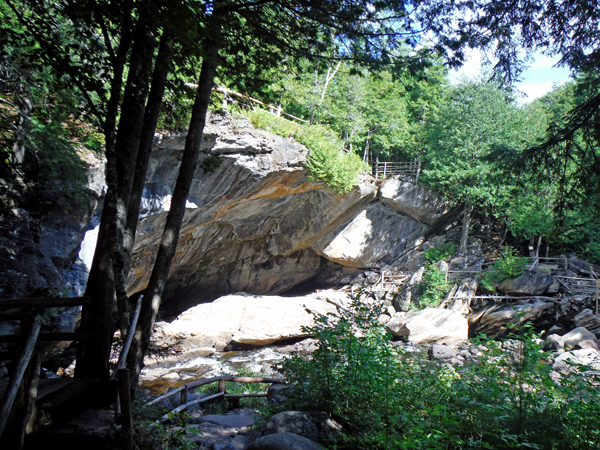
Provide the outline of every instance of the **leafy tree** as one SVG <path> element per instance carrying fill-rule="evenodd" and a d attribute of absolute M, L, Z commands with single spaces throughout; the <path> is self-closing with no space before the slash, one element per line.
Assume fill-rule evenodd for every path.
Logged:
<path fill-rule="evenodd" d="M 475 206 L 491 208 L 506 195 L 505 187 L 498 179 L 494 165 L 490 162 L 489 157 L 493 149 L 500 146 L 517 146 L 519 141 L 517 108 L 512 96 L 493 85 L 482 82 L 467 81 L 448 89 L 435 122 L 427 123 L 427 136 L 429 147 L 422 179 L 427 184 L 438 190 L 456 202 L 464 204 L 463 219 L 463 231 L 458 253 L 465 254 L 469 228 Z"/>

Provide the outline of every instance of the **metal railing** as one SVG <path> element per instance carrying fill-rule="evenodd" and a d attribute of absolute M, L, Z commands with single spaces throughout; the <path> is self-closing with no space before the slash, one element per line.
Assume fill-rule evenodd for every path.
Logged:
<path fill-rule="evenodd" d="M 375 178 L 386 178 L 400 176 L 410 178 L 416 185 L 420 173 L 421 163 L 419 158 L 412 161 L 394 162 L 381 162 L 378 160 L 372 165 L 375 173 Z"/>

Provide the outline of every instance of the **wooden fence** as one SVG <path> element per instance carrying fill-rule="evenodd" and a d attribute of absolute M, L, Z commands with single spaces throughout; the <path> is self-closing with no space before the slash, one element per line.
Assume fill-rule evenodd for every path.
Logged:
<path fill-rule="evenodd" d="M 373 165 L 373 169 L 375 174 L 375 178 L 385 178 L 399 176 L 408 178 L 416 184 L 420 173 L 421 163 L 420 159 L 418 158 L 413 161 L 395 162 L 380 162 L 378 159 Z"/>
<path fill-rule="evenodd" d="M 146 406 L 150 406 L 177 394 L 180 394 L 179 401 L 179 406 L 162 416 L 157 422 L 163 422 L 173 415 L 181 412 L 193 405 L 219 398 L 226 399 L 254 398 L 259 397 L 267 397 L 267 393 L 243 394 L 227 394 L 226 382 L 251 383 L 261 383 L 280 384 L 286 381 L 282 378 L 249 377 L 227 376 L 218 376 L 216 377 L 200 380 L 181 386 L 147 403 Z M 196 399 L 188 402 L 188 396 L 189 390 L 213 383 L 218 383 L 218 392 L 214 394 Z"/>

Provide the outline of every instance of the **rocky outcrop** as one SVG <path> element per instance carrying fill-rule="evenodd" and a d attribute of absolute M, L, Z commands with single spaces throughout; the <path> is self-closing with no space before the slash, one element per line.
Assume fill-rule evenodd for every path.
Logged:
<path fill-rule="evenodd" d="M 336 271 L 342 278 L 357 268 L 379 268 L 394 261 L 420 244 L 451 216 L 449 207 L 433 191 L 421 186 L 389 180 L 382 187 L 388 193 L 379 200 L 377 186 L 365 181 L 346 195 L 335 194 L 322 183 L 310 180 L 305 166 L 308 150 L 297 142 L 254 129 L 246 119 L 214 114 L 208 122 L 200 160 L 188 199 L 187 209 L 163 302 L 167 316 L 173 316 L 189 307 L 235 292 L 277 295 L 316 277 L 333 264 L 340 268 Z M 128 287 L 130 293 L 143 290 L 147 284 L 169 205 L 185 136 L 164 137 L 153 152 L 142 205 L 143 217 L 139 224 Z"/>
<path fill-rule="evenodd" d="M 541 295 L 545 293 L 555 280 L 551 275 L 546 274 L 536 271 L 532 272 L 526 271 L 516 278 L 517 279 L 507 280 L 499 285 L 497 289 L 500 293 L 508 295 Z"/>
<path fill-rule="evenodd" d="M 477 312 L 469 316 L 469 322 L 471 326 L 470 332 L 473 337 L 482 332 L 491 337 L 498 337 L 505 336 L 508 332 L 506 326 L 509 322 L 514 325 L 528 321 L 540 321 L 546 317 L 550 317 L 555 310 L 553 303 L 541 300 L 527 300 L 510 304 L 497 304 L 490 307 L 483 308 Z"/>

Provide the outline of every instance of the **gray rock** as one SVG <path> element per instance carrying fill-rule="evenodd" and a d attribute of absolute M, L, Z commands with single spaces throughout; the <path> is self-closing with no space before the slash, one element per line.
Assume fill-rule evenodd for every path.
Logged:
<path fill-rule="evenodd" d="M 404 315 L 397 314 L 387 323 L 386 327 L 389 332 L 397 336 L 407 336 L 411 341 L 419 343 L 424 342 L 428 342 L 441 344 L 458 342 L 468 339 L 468 323 L 467 319 L 457 312 L 444 309 L 430 308 Z"/>
<path fill-rule="evenodd" d="M 267 393 L 267 401 L 278 404 L 283 404 L 287 402 L 288 398 L 286 394 L 292 387 L 281 384 L 273 384 L 269 386 Z"/>
<path fill-rule="evenodd" d="M 332 437 L 341 430 L 341 426 L 331 418 L 329 414 L 322 412 L 285 411 L 277 414 L 271 417 L 265 422 L 261 433 L 263 436 L 280 433 L 292 433 L 303 437 L 312 441 L 321 442 Z"/>
<path fill-rule="evenodd" d="M 600 352 L 593 349 L 582 349 L 578 350 L 574 350 L 563 353 L 556 358 L 553 364 L 554 369 L 564 374 L 577 370 L 577 365 L 582 365 L 596 371 L 600 371 Z"/>
<path fill-rule="evenodd" d="M 552 334 L 547 336 L 543 348 L 544 351 L 558 351 L 564 349 L 565 344 L 564 339 L 560 336 L 556 334 Z"/>
<path fill-rule="evenodd" d="M 456 350 L 451 347 L 445 345 L 433 344 L 428 350 L 428 354 L 431 359 L 441 359 L 439 360 L 451 359 L 457 356 Z"/>
<path fill-rule="evenodd" d="M 240 414 L 229 414 L 225 415 L 205 415 L 200 418 L 201 421 L 215 424 L 220 426 L 224 428 L 235 429 L 240 429 L 248 426 L 254 424 L 254 417 L 248 415 Z"/>
<path fill-rule="evenodd" d="M 469 321 L 473 333 L 483 333 L 491 337 L 501 337 L 507 334 L 506 324 L 510 323 L 515 325 L 527 321 L 535 321 L 550 316 L 554 310 L 554 304 L 540 300 L 525 300 L 508 305 L 502 305 L 494 304 L 479 311 L 474 315 L 469 317 Z"/>
<path fill-rule="evenodd" d="M 576 327 L 583 327 L 589 330 L 593 330 L 599 328 L 600 328 L 600 318 L 590 309 L 586 308 L 577 315 L 574 319 L 574 323 Z"/>
<path fill-rule="evenodd" d="M 597 340 L 593 339 L 594 340 L 584 340 L 579 342 L 575 347 L 575 349 L 592 349 L 598 351 L 600 351 L 600 346 Z"/>
<path fill-rule="evenodd" d="M 518 278 L 511 280 L 506 280 L 497 287 L 498 292 L 508 295 L 540 295 L 545 293 L 550 285 L 554 282 L 554 278 L 551 276 L 538 271 L 534 272 L 524 271 Z"/>
<path fill-rule="evenodd" d="M 289 432 L 283 432 L 260 437 L 250 444 L 247 448 L 247 450 L 325 450 L 325 447 L 313 441 Z"/>
<path fill-rule="evenodd" d="M 222 450 L 243 450 L 246 448 L 247 442 L 248 439 L 244 436 L 239 435 L 235 437 L 225 446 L 226 447 Z"/>
<path fill-rule="evenodd" d="M 185 337 L 189 342 L 193 342 L 199 347 L 214 346 L 225 347 L 231 343 L 245 345 L 264 346 L 284 339 L 306 337 L 307 333 L 301 330 L 303 326 L 311 326 L 315 318 L 306 309 L 321 314 L 335 313 L 336 307 L 310 296 L 299 297 L 253 296 L 237 294 L 223 297 L 211 303 L 203 304 L 190 308 L 163 329 L 163 333 L 168 336 Z"/>
<path fill-rule="evenodd" d="M 572 330 L 568 333 L 563 336 L 564 343 L 565 347 L 573 347 L 578 344 L 582 341 L 587 340 L 596 340 L 596 336 L 585 328 L 583 327 L 579 327 Z"/>

